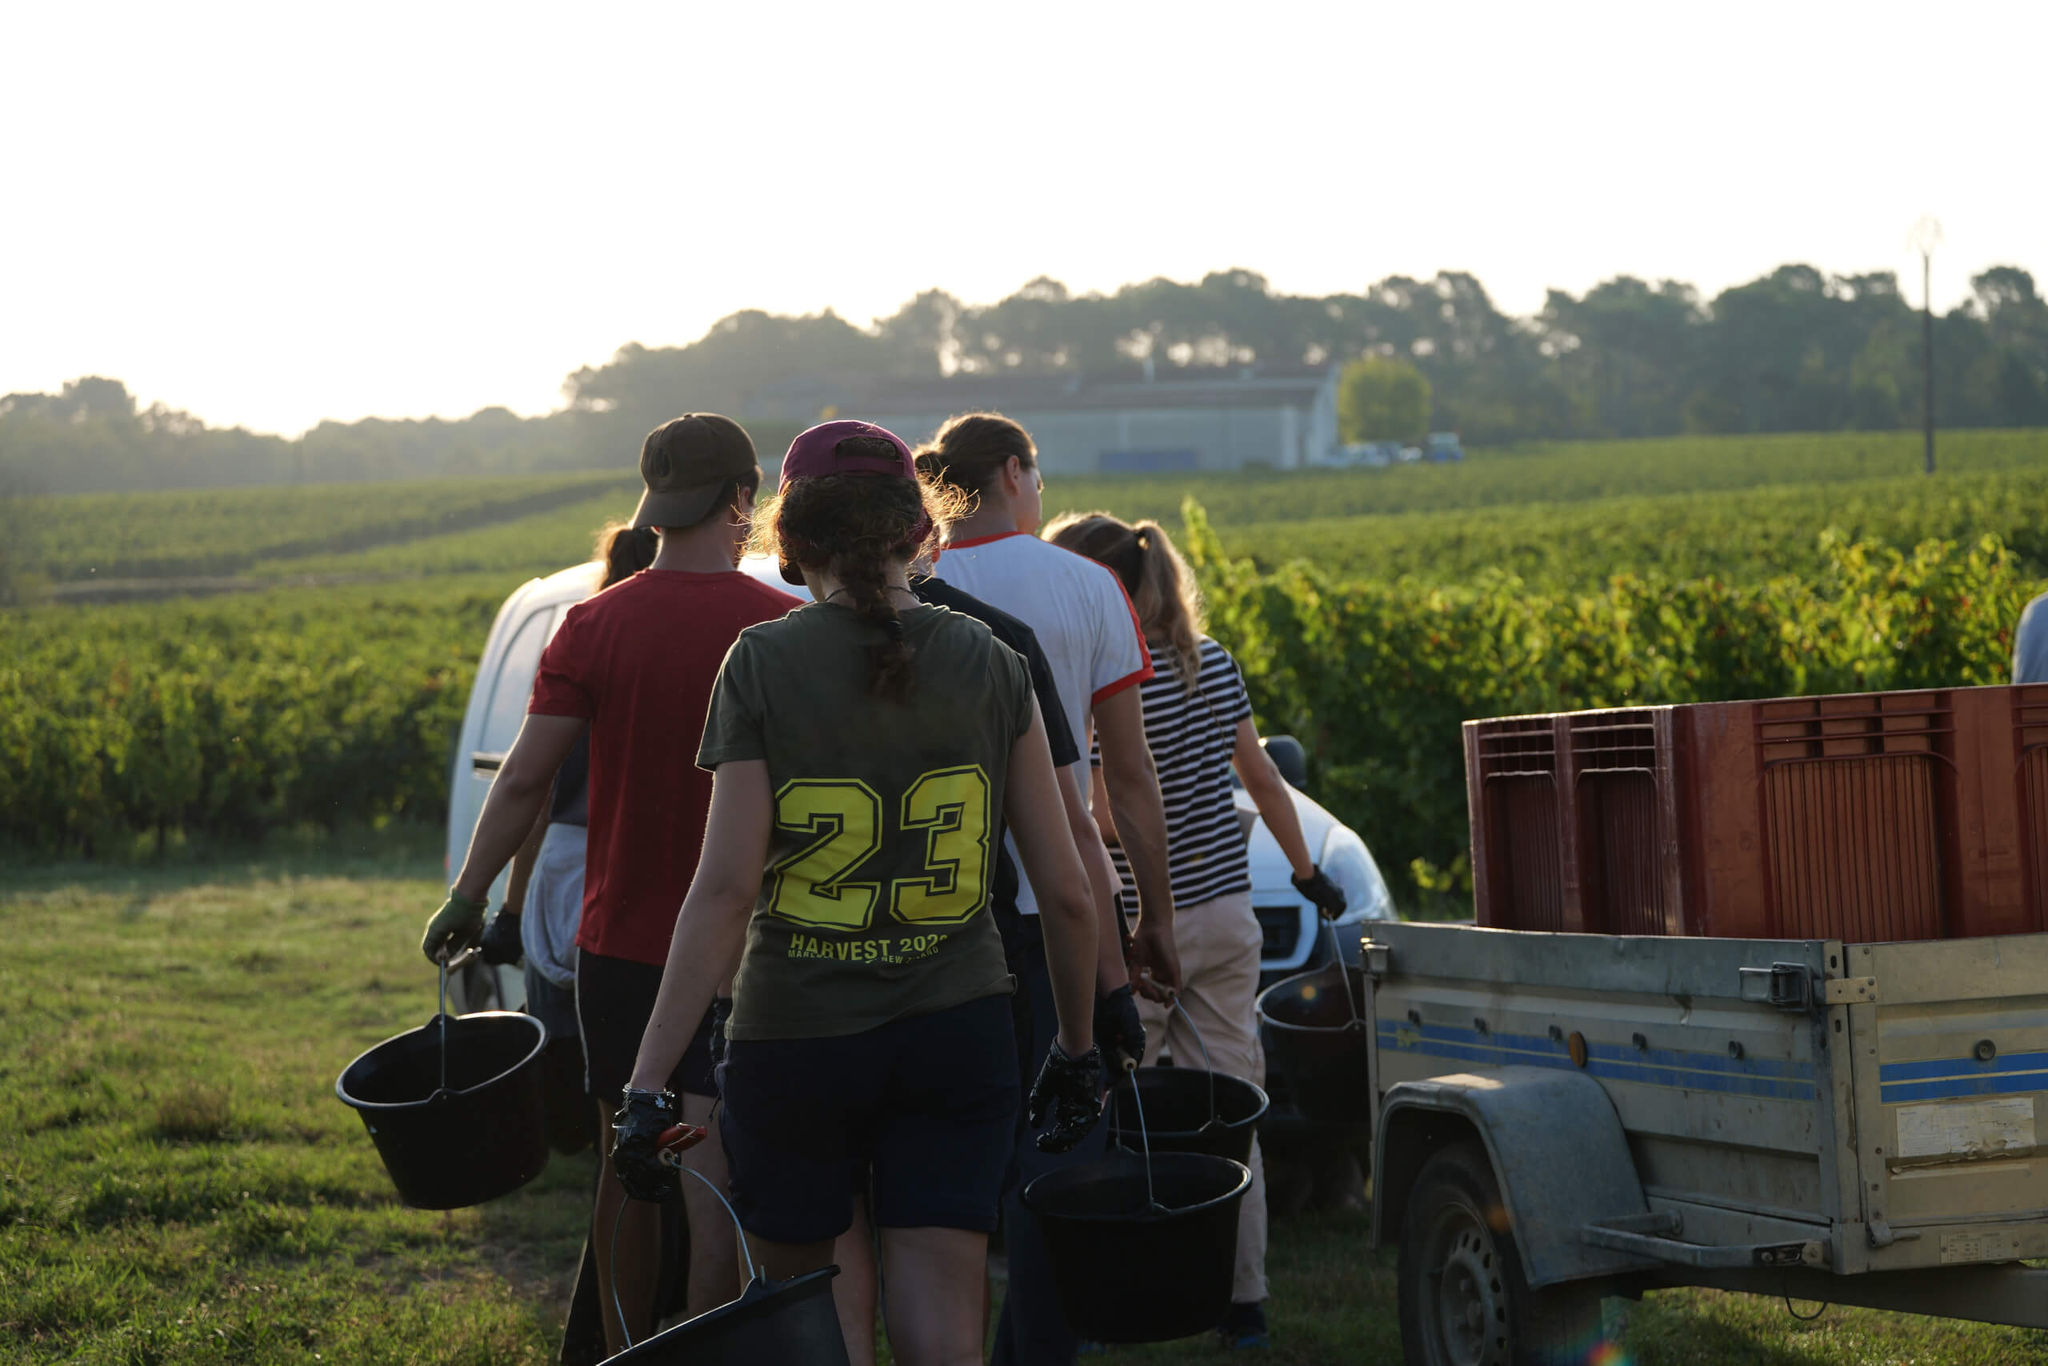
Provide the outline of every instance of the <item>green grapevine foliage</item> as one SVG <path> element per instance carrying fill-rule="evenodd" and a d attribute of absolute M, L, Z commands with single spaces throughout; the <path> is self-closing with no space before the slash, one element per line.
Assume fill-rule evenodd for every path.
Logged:
<path fill-rule="evenodd" d="M 1238 655 L 1262 730 L 1300 736 L 1313 758 L 1318 795 L 1371 843 L 1385 868 L 1448 868 L 1465 852 L 1467 834 L 1460 723 L 1468 719 L 1567 709 L 2007 682 L 2013 626 L 2028 598 L 2043 587 L 1994 536 L 1967 545 L 1931 540 L 1906 553 L 1821 532 L 1815 539 L 1822 572 L 1740 583 L 1619 574 L 1588 592 L 1538 590 L 1511 576 L 1491 572 L 1463 586 L 1339 579 L 1298 561 L 1271 572 L 1227 555 L 1199 505 L 1184 507 L 1188 552 L 1205 589 L 1212 633 Z"/>
<path fill-rule="evenodd" d="M 1479 455 L 1459 466 L 1103 480 L 1051 476 L 1047 507 L 1107 507 L 1126 517 L 1183 515 L 1215 635 L 1238 653 L 1264 730 L 1298 734 L 1309 747 L 1317 795 L 1364 834 L 1397 884 L 1412 865 L 1421 891 L 1455 891 L 1467 836 L 1459 725 L 1464 719 L 1552 709 L 2004 681 L 2019 609 L 2048 571 L 2048 432 L 1944 433 L 1942 475 L 1916 476 L 1917 436 L 1863 433 L 1556 445 Z M 516 580 L 582 559 L 597 525 L 632 509 L 631 479 L 581 475 L 33 499 L 41 562 L 52 577 L 237 574 L 250 581 L 377 579 L 340 588 L 275 588 L 226 598 L 0 611 L 0 853 L 90 854 L 186 834 L 243 839 L 285 826 L 442 819 L 454 736 L 491 617 Z"/>

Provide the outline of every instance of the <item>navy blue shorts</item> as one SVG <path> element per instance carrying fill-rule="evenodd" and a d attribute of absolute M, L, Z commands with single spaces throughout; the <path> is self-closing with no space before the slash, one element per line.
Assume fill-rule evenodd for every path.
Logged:
<path fill-rule="evenodd" d="M 662 967 L 580 951 L 578 955 L 575 1007 L 583 1043 L 588 1091 L 611 1110 L 622 1104 L 622 1092 L 632 1073 L 641 1041 L 652 1012 L 663 974 Z M 713 1011 L 706 1011 L 668 1082 L 670 1090 L 715 1098 L 712 1074 Z"/>
<path fill-rule="evenodd" d="M 736 1212 L 748 1233 L 774 1242 L 809 1243 L 834 1238 L 851 1226 L 853 1194 L 865 1169 L 873 1169 L 873 1223 L 884 1228 L 943 1227 L 992 1232 L 1013 1143 L 1019 1096 L 1009 996 L 1000 994 L 840 1038 L 729 1041 L 717 1078 L 722 1100 L 720 1129 L 731 1170 L 731 1193 Z"/>

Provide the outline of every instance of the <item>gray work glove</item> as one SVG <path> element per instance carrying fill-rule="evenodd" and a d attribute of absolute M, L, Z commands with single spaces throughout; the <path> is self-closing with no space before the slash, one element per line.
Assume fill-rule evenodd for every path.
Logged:
<path fill-rule="evenodd" d="M 442 963 L 476 942 L 482 929 L 487 902 L 474 901 L 457 894 L 452 887 L 446 900 L 428 923 L 421 944 L 422 951 L 431 962 Z"/>

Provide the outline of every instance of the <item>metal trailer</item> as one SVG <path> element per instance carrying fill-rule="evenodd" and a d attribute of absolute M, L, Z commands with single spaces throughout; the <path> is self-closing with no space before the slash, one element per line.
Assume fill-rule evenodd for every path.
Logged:
<path fill-rule="evenodd" d="M 2048 1327 L 2048 1269 L 2021 1265 L 2048 1256 L 2048 1159 L 2036 1121 L 2048 1080 L 2048 934 L 1878 944 L 1560 934 L 1420 924 L 1372 924 L 1362 948 L 1375 1096 L 1373 1239 L 1398 1248 L 1401 1327 L 1408 1362 L 1436 1366 L 1582 1361 L 1600 1329 L 1600 1297 L 1688 1284 L 2032 1327 Z"/>

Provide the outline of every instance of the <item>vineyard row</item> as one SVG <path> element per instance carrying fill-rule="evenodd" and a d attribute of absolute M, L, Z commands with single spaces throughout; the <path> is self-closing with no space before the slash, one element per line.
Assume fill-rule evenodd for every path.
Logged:
<path fill-rule="evenodd" d="M 1273 572 L 1226 556 L 1201 507 L 1186 504 L 1187 545 L 1206 589 L 1214 634 L 1239 655 L 1264 729 L 1299 735 L 1310 748 L 1317 795 L 1366 836 L 1398 887 L 1413 864 L 1427 881 L 1458 864 L 1466 838 L 1459 727 L 1463 719 L 1550 709 L 2001 682 L 2007 674 L 2012 624 L 2038 582 L 1995 537 L 1964 546 L 1931 541 L 1908 553 L 1825 536 L 1821 574 L 1744 583 L 1617 576 L 1592 593 L 1539 592 L 1504 576 L 1471 588 L 1345 580 L 1297 564 Z M 448 579 L 401 587 L 282 591 L 255 598 L 156 606 L 23 610 L 0 618 L 0 843 L 40 855 L 85 854 L 174 832 L 247 839 L 282 826 L 441 819 L 455 731 L 502 579 Z"/>

